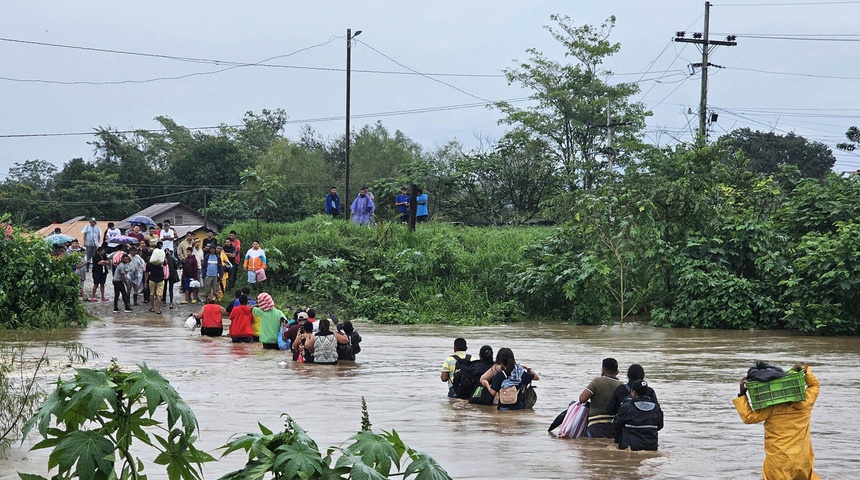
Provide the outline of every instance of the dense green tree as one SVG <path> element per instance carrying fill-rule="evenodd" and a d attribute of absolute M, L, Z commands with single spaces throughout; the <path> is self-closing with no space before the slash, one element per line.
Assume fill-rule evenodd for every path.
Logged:
<path fill-rule="evenodd" d="M 422 154 L 421 147 L 400 131 L 396 131 L 393 136 L 379 121 L 375 124 L 363 126 L 355 135 L 350 155 L 350 182 L 352 192 L 345 192 L 351 202 L 361 185 L 384 179 L 395 179 L 400 175 L 404 166 L 421 158 Z"/>
<path fill-rule="evenodd" d="M 53 164 L 43 160 L 28 160 L 22 163 L 16 161 L 13 166 L 9 170 L 7 178 L 7 182 L 15 182 L 23 184 L 35 190 L 47 193 L 50 193 L 53 187 L 53 178 L 59 169 Z"/>
<path fill-rule="evenodd" d="M 857 126 L 853 126 L 848 129 L 846 133 L 846 137 L 849 142 L 839 143 L 837 146 L 838 149 L 851 152 L 855 151 L 860 143 L 860 130 Z"/>
<path fill-rule="evenodd" d="M 143 208 L 138 202 L 133 188 L 119 182 L 120 176 L 115 173 L 105 173 L 95 170 L 84 172 L 74 180 L 58 185 L 56 192 L 57 199 L 60 203 L 64 218 L 69 218 L 80 215 L 93 216 L 103 219 L 122 219 Z"/>
<path fill-rule="evenodd" d="M 729 148 L 741 150 L 749 160 L 748 168 L 756 173 L 771 174 L 778 172 L 780 167 L 784 165 L 796 165 L 802 176 L 819 178 L 830 172 L 836 160 L 830 148 L 823 143 L 810 141 L 803 137 L 790 133 L 782 135 L 771 132 L 752 131 L 748 127 L 732 131 L 718 139 Z"/>
<path fill-rule="evenodd" d="M 570 17 L 554 15 L 550 18 L 557 23 L 557 28 L 550 26 L 545 27 L 566 50 L 565 55 L 575 63 L 565 63 L 550 59 L 535 49 L 528 49 L 529 59 L 517 68 L 505 70 L 509 84 L 517 84 L 531 92 L 532 105 L 521 108 L 502 101 L 496 105 L 506 116 L 501 122 L 519 127 L 535 138 L 543 141 L 565 175 L 570 188 L 592 188 L 602 173 L 609 169 L 609 162 L 613 161 L 613 167 L 627 164 L 631 160 L 628 150 L 639 143 L 639 133 L 644 126 L 647 113 L 643 104 L 629 101 L 640 90 L 636 83 L 620 83 L 613 85 L 602 79 L 612 73 L 603 67 L 603 62 L 620 50 L 620 44 L 610 42 L 609 37 L 616 19 L 612 17 L 598 27 L 587 25 L 576 27 Z M 611 153 L 605 141 L 610 126 L 613 130 L 614 140 Z M 608 124 L 607 107 L 611 111 Z"/>

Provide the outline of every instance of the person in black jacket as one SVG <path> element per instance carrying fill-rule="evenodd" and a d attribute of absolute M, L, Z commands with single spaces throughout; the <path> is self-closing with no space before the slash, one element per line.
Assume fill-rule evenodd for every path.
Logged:
<path fill-rule="evenodd" d="M 631 364 L 627 371 L 627 376 L 628 382 L 617 387 L 607 409 L 607 414 L 615 415 L 618 411 L 623 401 L 631 395 L 633 383 L 639 380 L 645 380 L 645 372 L 643 367 L 638 364 Z M 655 403 L 659 403 L 656 394 L 650 385 L 646 394 Z"/>
<path fill-rule="evenodd" d="M 651 450 L 656 451 L 658 447 L 658 431 L 663 428 L 663 413 L 659 405 L 646 395 L 650 387 L 645 380 L 636 380 L 633 384 L 630 398 L 626 399 L 615 416 L 613 422 L 621 428 L 621 434 L 619 444 L 619 449 L 642 450 Z"/>

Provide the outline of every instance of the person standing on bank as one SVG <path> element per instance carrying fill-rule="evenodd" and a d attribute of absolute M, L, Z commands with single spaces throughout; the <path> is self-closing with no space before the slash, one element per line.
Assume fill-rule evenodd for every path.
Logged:
<path fill-rule="evenodd" d="M 802 479 L 819 480 L 819 476 L 814 471 L 814 455 L 810 435 L 810 422 L 812 409 L 819 393 L 820 383 L 816 376 L 812 374 L 808 366 L 796 363 L 795 370 L 805 372 L 806 400 L 797 402 L 776 404 L 757 411 L 753 410 L 746 396 L 747 389 L 746 378 L 741 379 L 739 394 L 733 403 L 742 421 L 747 424 L 764 422 L 765 439 L 764 444 L 766 456 L 762 468 L 763 480 Z"/>
<path fill-rule="evenodd" d="M 427 194 L 423 193 L 424 190 L 418 189 L 418 195 L 416 198 L 416 202 L 417 206 L 416 211 L 416 222 L 427 222 L 429 218 L 428 211 L 428 198 Z"/>
<path fill-rule="evenodd" d="M 353 202 L 350 208 L 353 215 L 352 220 L 355 223 L 359 225 L 369 225 L 373 223 L 372 217 L 373 217 L 375 210 L 375 205 L 372 199 L 367 194 L 367 186 L 364 186 L 360 189 L 359 194 Z"/>
<path fill-rule="evenodd" d="M 326 214 L 335 218 L 339 218 L 341 210 L 340 202 L 336 187 L 332 186 L 329 192 L 325 198 L 325 210 Z"/>
<path fill-rule="evenodd" d="M 398 221 L 401 223 L 407 223 L 409 216 L 409 196 L 406 187 L 402 187 L 398 196 L 397 194 L 394 205 L 397 209 L 398 217 Z"/>
<path fill-rule="evenodd" d="M 97 249 L 102 243 L 102 232 L 98 226 L 95 218 L 90 218 L 89 225 L 84 228 L 82 232 L 84 239 L 84 246 L 86 250 L 86 263 L 87 261 L 86 271 L 89 271 L 91 262 L 96 253 Z"/>
<path fill-rule="evenodd" d="M 610 402 L 615 391 L 623 383 L 617 378 L 618 370 L 618 362 L 613 358 L 605 358 L 602 362 L 601 376 L 594 378 L 579 396 L 579 402 L 583 404 L 590 401 L 587 432 L 588 437 L 605 438 L 615 438 L 615 429 L 612 423 L 614 415 L 607 413 Z"/>
<path fill-rule="evenodd" d="M 258 292 L 262 289 L 262 283 L 266 278 L 265 271 L 267 267 L 267 261 L 264 250 L 260 246 L 260 242 L 256 240 L 252 242 L 252 248 L 247 251 L 243 265 L 248 274 L 248 283 L 254 285 Z"/>

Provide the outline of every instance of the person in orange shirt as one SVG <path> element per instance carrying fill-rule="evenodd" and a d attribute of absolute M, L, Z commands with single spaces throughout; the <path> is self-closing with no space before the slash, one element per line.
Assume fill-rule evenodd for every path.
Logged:
<path fill-rule="evenodd" d="M 265 272 L 267 265 L 267 261 L 264 250 L 260 246 L 259 241 L 254 241 L 250 250 L 246 253 L 243 265 L 248 274 L 248 283 L 255 285 L 257 291 L 263 290 L 261 284 L 266 279 Z"/>

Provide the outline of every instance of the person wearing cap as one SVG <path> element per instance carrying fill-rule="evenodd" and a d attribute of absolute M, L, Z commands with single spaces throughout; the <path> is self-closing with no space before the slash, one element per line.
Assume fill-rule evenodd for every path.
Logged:
<path fill-rule="evenodd" d="M 657 451 L 658 447 L 658 431 L 663 428 L 663 413 L 658 403 L 647 395 L 651 389 L 643 378 L 632 382 L 630 395 L 620 407 L 612 422 L 620 428 L 619 449 L 629 449 L 634 451 L 645 450 Z"/>
<path fill-rule="evenodd" d="M 618 362 L 613 358 L 605 358 L 602 362 L 601 375 L 593 379 L 579 396 L 579 402 L 583 404 L 590 401 L 587 432 L 588 437 L 605 438 L 615 438 L 615 429 L 612 423 L 613 415 L 607 413 L 610 401 L 615 391 L 622 382 L 617 378 L 618 372 Z"/>
<path fill-rule="evenodd" d="M 820 382 L 811 372 L 808 365 L 796 364 L 793 369 L 805 372 L 806 399 L 798 402 L 776 404 L 757 411 L 753 410 L 747 398 L 746 378 L 741 379 L 739 394 L 733 403 L 742 421 L 747 424 L 764 422 L 764 438 L 765 458 L 762 469 L 763 480 L 794 479 L 802 479 L 819 480 L 819 476 L 814 472 L 814 454 L 810 437 L 810 424 L 812 409 L 819 394 Z"/>
<path fill-rule="evenodd" d="M 286 341 L 290 341 L 293 361 L 297 361 L 299 357 L 302 345 L 301 333 L 307 324 L 308 316 L 306 312 L 302 310 L 297 310 L 294 314 L 294 318 L 296 319 L 296 323 L 292 324 L 283 334 L 283 339 Z M 311 328 L 311 334 L 313 333 Z"/>
<path fill-rule="evenodd" d="M 367 186 L 363 186 L 360 190 L 358 195 L 351 205 L 350 209 L 353 215 L 352 220 L 355 223 L 361 225 L 369 225 L 373 223 L 372 218 L 375 211 L 375 205 L 372 199 L 367 195 Z"/>
<path fill-rule="evenodd" d="M 95 255 L 98 247 L 102 244 L 102 233 L 100 227 L 98 226 L 95 218 L 89 218 L 89 225 L 82 230 L 84 241 L 84 246 L 86 250 L 86 261 L 87 263 L 86 270 L 89 271 L 89 265 L 92 259 Z"/>
<path fill-rule="evenodd" d="M 255 324 L 259 325 L 258 335 L 264 349 L 270 349 L 279 350 L 277 338 L 280 331 L 281 319 L 285 319 L 283 312 L 275 307 L 273 299 L 268 293 L 262 292 L 257 297 L 257 303 L 252 312 L 255 319 Z"/>

